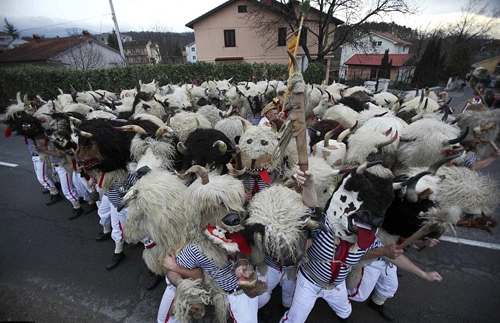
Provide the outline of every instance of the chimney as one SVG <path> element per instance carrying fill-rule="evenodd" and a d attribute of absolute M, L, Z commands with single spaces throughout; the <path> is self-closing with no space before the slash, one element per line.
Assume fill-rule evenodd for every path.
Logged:
<path fill-rule="evenodd" d="M 83 30 L 82 33 L 86 39 L 89 39 L 90 38 L 90 34 L 88 30 Z"/>

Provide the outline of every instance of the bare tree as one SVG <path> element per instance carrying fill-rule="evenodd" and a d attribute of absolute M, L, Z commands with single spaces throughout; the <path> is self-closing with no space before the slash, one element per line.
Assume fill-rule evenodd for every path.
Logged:
<path fill-rule="evenodd" d="M 454 43 L 467 44 L 476 39 L 488 36 L 490 32 L 497 30 L 500 26 L 500 8 L 493 9 L 489 2 L 485 2 L 481 0 L 468 0 L 467 4 L 462 9 L 462 13 L 460 18 L 454 22 L 449 24 L 445 31 Z"/>
<path fill-rule="evenodd" d="M 96 48 L 95 48 L 93 40 L 87 42 L 83 42 L 71 48 L 68 52 L 68 57 L 70 58 L 65 65 L 65 67 L 70 69 L 85 70 L 91 70 L 103 68 L 105 67 L 104 64 L 102 52 Z"/>
<path fill-rule="evenodd" d="M 183 46 L 188 43 L 183 43 L 186 37 L 181 33 L 174 33 L 171 28 L 161 24 L 157 24 L 150 27 L 150 31 L 144 31 L 147 35 L 148 39 L 158 46 L 159 52 L 163 63 L 178 63 L 182 62 L 182 54 Z M 194 35 L 192 38 L 194 39 Z"/>
<path fill-rule="evenodd" d="M 311 8 L 305 21 L 308 37 L 314 37 L 315 48 L 308 48 L 304 42 L 300 44 L 309 60 L 313 60 L 311 56 L 315 56 L 315 61 L 322 61 L 325 56 L 347 43 L 358 44 L 358 40 L 366 34 L 362 27 L 364 23 L 376 18 L 383 19 L 393 13 L 412 14 L 417 12 L 417 6 L 414 1 L 406 0 L 310 0 Z M 246 18 L 263 40 L 263 47 L 267 49 L 277 46 L 278 32 L 278 27 L 286 27 L 290 32 L 286 38 L 290 38 L 296 33 L 300 20 L 300 14 L 298 8 L 299 1 L 289 0 L 255 1 L 248 9 Z M 274 15 L 262 15 L 263 10 L 274 12 Z M 333 25 L 343 25 L 337 33 Z"/>

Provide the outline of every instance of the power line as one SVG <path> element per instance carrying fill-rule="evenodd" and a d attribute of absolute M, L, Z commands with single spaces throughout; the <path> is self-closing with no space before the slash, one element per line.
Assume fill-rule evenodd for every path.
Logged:
<path fill-rule="evenodd" d="M 79 22 L 92 19 L 99 18 L 100 18 L 111 15 L 111 13 L 109 13 L 102 15 L 78 20 L 62 23 L 50 25 L 36 27 L 23 29 L 19 30 L 19 32 L 31 30 L 36 29 L 52 27 L 63 25 L 67 25 L 67 24 Z"/>

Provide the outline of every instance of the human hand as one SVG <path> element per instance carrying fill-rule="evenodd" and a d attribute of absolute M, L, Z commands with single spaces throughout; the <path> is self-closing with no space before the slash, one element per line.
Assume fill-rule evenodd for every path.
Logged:
<path fill-rule="evenodd" d="M 436 246 L 439 242 L 439 239 L 431 238 L 426 238 L 428 239 L 424 239 L 423 242 L 426 247 L 432 247 Z"/>
<path fill-rule="evenodd" d="M 177 267 L 176 258 L 174 254 L 172 254 L 166 253 L 163 260 L 163 265 L 166 269 L 170 270 L 175 271 Z"/>
<path fill-rule="evenodd" d="M 425 272 L 425 274 L 424 278 L 429 281 L 433 281 L 440 282 L 442 281 L 442 278 L 439 273 L 438 273 L 434 271 L 430 272 Z"/>

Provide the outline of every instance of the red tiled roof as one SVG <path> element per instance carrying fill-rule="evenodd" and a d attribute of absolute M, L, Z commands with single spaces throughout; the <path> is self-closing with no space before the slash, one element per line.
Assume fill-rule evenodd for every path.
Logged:
<path fill-rule="evenodd" d="M 356 54 L 349 59 L 344 63 L 347 65 L 354 65 L 375 66 L 380 66 L 384 54 Z M 393 60 L 392 61 L 392 66 L 397 67 L 403 66 L 414 54 L 389 54 L 389 61 Z"/>
<path fill-rule="evenodd" d="M 408 42 L 397 37 L 389 33 L 376 31 L 372 31 L 373 34 L 380 36 L 395 42 L 398 43 L 406 45 L 413 45 L 412 43 Z"/>
<path fill-rule="evenodd" d="M 0 63 L 11 63 L 34 62 L 46 61 L 64 52 L 77 45 L 90 39 L 85 38 L 65 37 L 64 38 L 48 39 L 43 38 L 29 43 L 23 44 L 13 49 L 8 50 L 0 54 Z"/>

